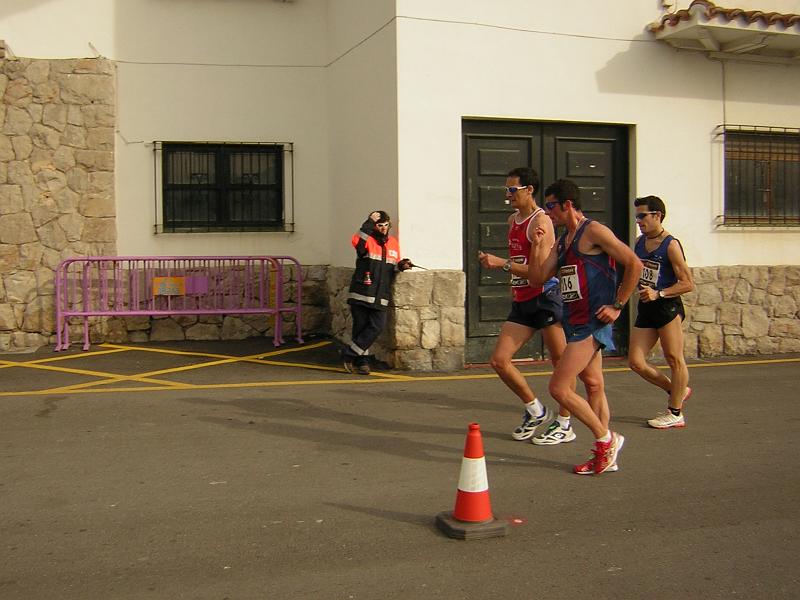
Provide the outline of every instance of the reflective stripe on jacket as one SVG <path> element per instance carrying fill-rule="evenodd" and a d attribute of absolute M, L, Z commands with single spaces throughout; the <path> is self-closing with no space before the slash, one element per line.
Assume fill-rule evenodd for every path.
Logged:
<path fill-rule="evenodd" d="M 398 240 L 390 235 L 383 245 L 373 236 L 360 231 L 352 236 L 352 244 L 356 250 L 357 254 L 355 269 L 348 292 L 348 304 L 356 303 L 383 310 L 388 307 L 391 294 L 391 287 L 396 271 L 397 264 L 400 259 L 400 250 Z"/>

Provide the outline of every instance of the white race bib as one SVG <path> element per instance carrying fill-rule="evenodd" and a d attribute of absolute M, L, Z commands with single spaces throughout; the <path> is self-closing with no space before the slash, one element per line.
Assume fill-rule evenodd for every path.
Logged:
<path fill-rule="evenodd" d="M 653 288 L 656 288 L 660 272 L 660 263 L 653 261 L 644 259 L 642 260 L 643 268 L 640 278 L 640 285 Z"/>
<path fill-rule="evenodd" d="M 560 268 L 559 273 L 560 287 L 563 302 L 573 302 L 582 299 L 580 280 L 577 268 L 577 265 L 565 265 Z"/>
<path fill-rule="evenodd" d="M 528 286 L 528 279 L 524 277 L 517 276 L 512 273 L 510 285 L 513 287 L 524 287 Z M 526 256 L 511 256 L 510 259 L 513 263 L 520 264 L 527 264 Z"/>

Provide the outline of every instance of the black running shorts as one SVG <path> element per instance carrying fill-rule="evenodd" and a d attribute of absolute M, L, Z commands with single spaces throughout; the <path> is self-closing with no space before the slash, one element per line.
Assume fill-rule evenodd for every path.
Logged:
<path fill-rule="evenodd" d="M 562 306 L 560 290 L 558 286 L 553 287 L 532 299 L 524 302 L 512 302 L 511 312 L 506 320 L 515 323 L 534 329 L 541 329 L 559 323 L 562 317 Z"/>
<path fill-rule="evenodd" d="M 659 299 L 649 302 L 638 301 L 638 314 L 634 326 L 638 328 L 651 329 L 659 329 L 672 321 L 678 316 L 685 321 L 685 310 L 682 301 L 680 297 Z"/>

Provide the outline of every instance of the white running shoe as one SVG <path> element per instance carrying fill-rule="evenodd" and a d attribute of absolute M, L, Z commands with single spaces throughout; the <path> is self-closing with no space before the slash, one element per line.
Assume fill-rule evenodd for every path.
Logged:
<path fill-rule="evenodd" d="M 536 445 L 553 445 L 570 442 L 576 439 L 576 435 L 570 425 L 567 429 L 562 428 L 558 420 L 554 420 L 543 433 L 532 438 L 531 442 Z"/>
<path fill-rule="evenodd" d="M 685 427 L 686 423 L 682 412 L 679 416 L 673 415 L 671 411 L 667 410 L 664 412 L 659 414 L 654 418 L 647 421 L 649 426 L 657 429 L 680 428 Z"/>
<path fill-rule="evenodd" d="M 544 413 L 538 417 L 532 416 L 527 409 L 525 409 L 522 422 L 512 433 L 512 438 L 518 441 L 523 441 L 532 437 L 535 433 L 536 428 L 542 424 L 548 421 L 552 418 L 552 412 L 545 405 L 544 409 Z"/>

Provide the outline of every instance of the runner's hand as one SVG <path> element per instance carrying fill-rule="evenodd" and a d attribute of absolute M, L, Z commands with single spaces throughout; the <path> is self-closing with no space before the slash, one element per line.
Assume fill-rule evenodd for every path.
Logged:
<path fill-rule="evenodd" d="M 658 292 L 654 289 L 648 286 L 640 286 L 639 295 L 640 301 L 645 302 L 650 302 L 656 300 L 658 297 Z"/>
<path fill-rule="evenodd" d="M 543 240 L 546 234 L 545 229 L 540 226 L 536 226 L 533 230 L 533 238 L 532 242 L 537 245 Z"/>
<path fill-rule="evenodd" d="M 612 305 L 605 305 L 600 307 L 601 308 L 596 311 L 595 316 L 602 322 L 608 324 L 614 323 L 619 317 L 621 313 L 621 309 L 617 309 Z"/>
<path fill-rule="evenodd" d="M 494 255 L 480 251 L 479 250 L 478 257 L 481 264 L 484 268 L 491 269 L 501 268 L 506 261 L 503 259 Z"/>

